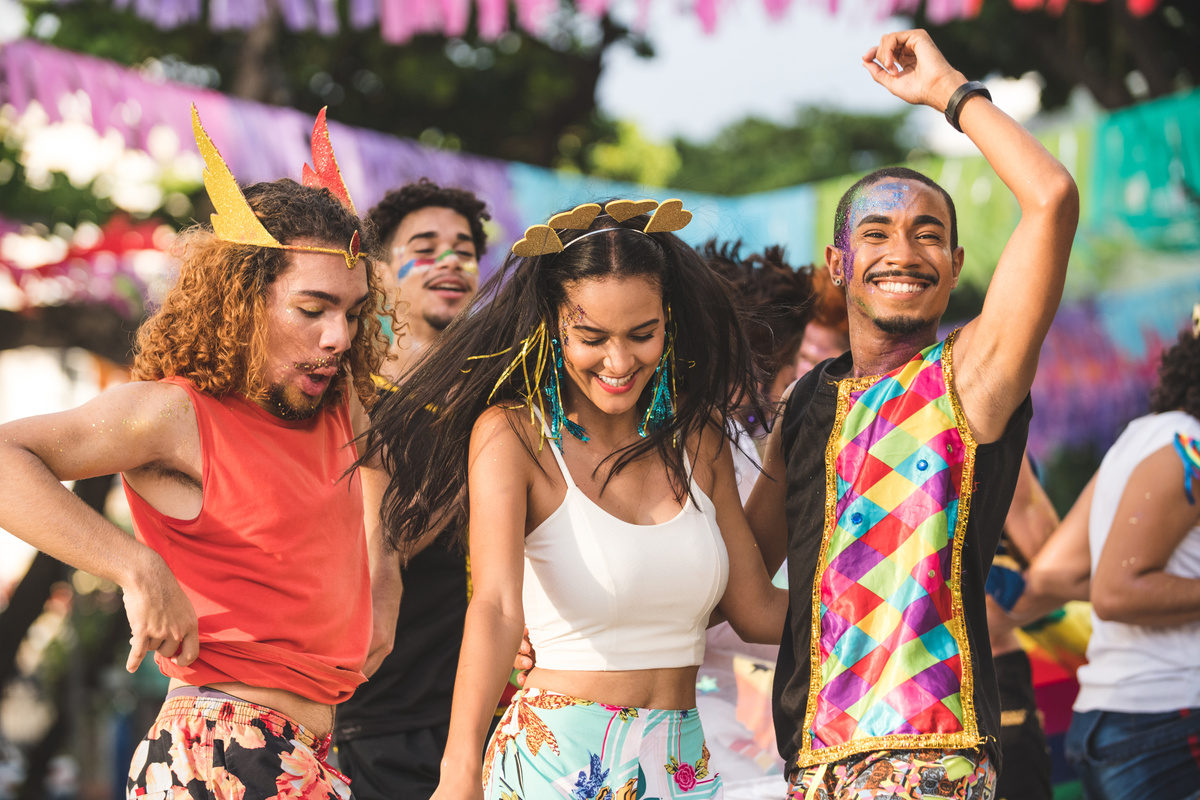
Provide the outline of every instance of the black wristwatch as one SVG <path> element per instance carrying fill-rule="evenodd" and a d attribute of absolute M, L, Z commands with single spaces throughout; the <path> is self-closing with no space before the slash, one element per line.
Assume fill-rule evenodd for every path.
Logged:
<path fill-rule="evenodd" d="M 950 125 L 960 132 L 962 132 L 959 122 L 959 117 L 962 105 L 969 96 L 979 93 L 991 101 L 991 94 L 985 85 L 979 81 L 969 81 L 958 88 L 951 97 L 945 111 L 945 116 Z"/>

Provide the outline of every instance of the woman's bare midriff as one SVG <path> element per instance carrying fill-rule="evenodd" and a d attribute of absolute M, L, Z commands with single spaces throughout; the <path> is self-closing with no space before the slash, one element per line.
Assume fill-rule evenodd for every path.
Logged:
<path fill-rule="evenodd" d="M 333 730 L 334 706 L 312 701 L 285 690 L 252 686 L 236 682 L 204 684 L 207 688 L 227 694 L 250 703 L 266 707 L 283 714 L 303 727 L 318 739 L 322 739 Z M 176 679 L 170 679 L 170 690 L 187 687 L 192 685 Z"/>
<path fill-rule="evenodd" d="M 695 688 L 699 666 L 621 671 L 571 671 L 534 668 L 527 676 L 525 686 L 545 690 L 614 706 L 669 710 L 687 710 L 695 707 Z"/>

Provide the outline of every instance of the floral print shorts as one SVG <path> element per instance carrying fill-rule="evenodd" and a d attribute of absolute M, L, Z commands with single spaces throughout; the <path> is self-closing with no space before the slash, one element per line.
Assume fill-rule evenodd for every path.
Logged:
<path fill-rule="evenodd" d="M 135 750 L 127 784 L 127 800 L 263 800 L 267 798 L 294 798 L 308 800 L 351 800 L 348 781 L 324 762 L 329 746 L 329 737 L 320 740 L 289 718 L 269 708 L 223 696 L 169 696 L 147 736 Z"/>
<path fill-rule="evenodd" d="M 514 697 L 491 739 L 484 760 L 484 795 L 489 800 L 631 800 L 657 798 L 663 800 L 711 800 L 722 798 L 721 777 L 710 770 L 708 749 L 696 710 L 663 710 L 617 707 L 528 687 Z"/>
<path fill-rule="evenodd" d="M 882 750 L 851 756 L 840 761 L 803 769 L 789 785 L 788 800 L 866 800 L 870 798 L 893 800 L 994 800 L 997 775 L 987 755 L 981 752 L 956 750 Z"/>

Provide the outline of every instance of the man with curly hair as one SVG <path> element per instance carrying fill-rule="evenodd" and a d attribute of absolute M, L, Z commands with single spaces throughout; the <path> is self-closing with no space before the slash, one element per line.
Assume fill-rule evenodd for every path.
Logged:
<path fill-rule="evenodd" d="M 478 261 L 487 248 L 484 222 L 490 219 L 485 203 L 468 190 L 444 187 L 423 178 L 388 193 L 368 214 L 384 252 L 384 258 L 378 265 L 381 281 L 390 299 L 397 304 L 397 313 L 406 334 L 402 342 L 395 338 L 382 371 L 385 378 L 397 382 L 473 297 L 478 286 Z"/>
<path fill-rule="evenodd" d="M 468 599 L 468 572 L 465 556 L 457 543 L 459 531 L 432 531 L 402 566 L 394 554 L 376 559 L 377 570 L 400 574 L 405 590 L 395 630 L 395 646 L 366 684 L 338 709 L 336 733 L 339 766 L 352 780 L 358 800 L 429 797 L 437 787 L 448 729 L 453 688 Z M 392 345 L 377 382 L 383 395 L 389 394 L 474 295 L 478 284 L 478 260 L 487 246 L 483 222 L 489 218 L 484 203 L 469 191 L 439 185 L 424 179 L 388 193 L 368 214 L 383 245 L 384 257 L 376 269 L 407 335 Z"/>
<path fill-rule="evenodd" d="M 364 252 L 371 252 L 368 228 L 329 191 L 282 180 L 246 188 L 245 202 L 277 244 L 265 246 L 231 243 L 204 227 L 183 234 L 178 281 L 139 331 L 132 383 L 112 389 L 74 410 L 10 422 L 0 434 L 0 525 L 52 556 L 121 586 L 132 633 L 127 669 L 134 672 L 149 652 L 170 680 L 170 693 L 150 733 L 136 751 L 129 778 L 129 796 L 350 797 L 345 782 L 324 764 L 335 706 L 361 684 L 372 635 L 372 602 L 364 519 L 363 484 L 351 439 L 367 424 L 362 404 L 374 401 L 371 379 L 386 346 L 377 316 L 381 295 Z M 121 472 L 137 536 L 129 536 L 70 493 L 61 482 Z"/>

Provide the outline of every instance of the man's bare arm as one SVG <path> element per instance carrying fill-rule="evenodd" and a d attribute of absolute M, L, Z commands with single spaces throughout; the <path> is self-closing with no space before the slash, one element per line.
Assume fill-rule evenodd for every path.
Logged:
<path fill-rule="evenodd" d="M 186 666 L 198 655 L 197 619 L 193 607 L 160 556 L 103 517 L 65 488 L 61 482 L 122 472 L 147 472 L 180 477 L 163 481 L 168 487 L 178 482 L 184 494 L 189 480 L 199 492 L 198 435 L 190 403 L 182 388 L 156 383 L 136 383 L 116 388 L 78 408 L 64 412 L 22 419 L 0 427 L 0 527 L 65 563 L 121 585 L 133 635 L 127 669 L 134 672 L 147 652 L 157 652 Z M 179 493 L 167 489 L 162 494 L 173 502 Z"/>
<path fill-rule="evenodd" d="M 955 347 L 956 382 L 971 429 L 980 443 L 993 442 L 1002 435 L 1011 416 L 1029 392 L 1036 370 L 1040 350 L 1060 301 L 1079 212 L 1078 190 L 1070 174 L 1027 130 L 985 98 L 973 94 L 961 107 L 959 124 L 1017 200 L 1022 215 L 997 264 L 981 315 L 964 327 Z M 947 63 L 926 32 L 917 30 L 890 34 L 864 56 L 864 63 L 876 81 L 900 98 L 944 111 L 953 93 L 966 82 L 966 77 Z"/>
<path fill-rule="evenodd" d="M 370 678 L 393 648 L 402 590 L 399 554 L 387 544 L 381 513 L 383 496 L 388 483 L 388 476 L 377 453 L 369 462 L 360 467 L 359 472 L 362 483 L 364 524 L 369 560 L 372 598 L 372 635 L 367 659 L 362 671 Z M 357 396 L 350 394 L 350 413 L 354 434 L 361 447 L 370 426 L 369 415 Z"/>
<path fill-rule="evenodd" d="M 788 535 L 785 505 L 786 491 L 786 467 L 782 442 L 782 413 L 776 420 L 767 438 L 763 456 L 762 470 L 757 479 L 745 506 L 745 515 L 760 550 L 769 575 L 774 575 L 786 557 Z M 791 391 L 789 387 L 781 402 L 786 403 Z"/>
<path fill-rule="evenodd" d="M 1008 537 L 1019 551 L 1022 563 L 1029 564 L 1059 525 L 1060 519 L 1045 491 L 1039 483 L 1027 456 L 1022 461 L 1013 499 L 1006 517 L 1004 529 Z"/>
<path fill-rule="evenodd" d="M 1056 599 L 1060 604 L 1069 600 L 1089 600 L 1091 575 L 1089 537 L 1089 518 L 1096 480 L 1093 476 L 1059 526 L 1034 558 L 1026 576 L 1028 588 L 1037 595 Z"/>

